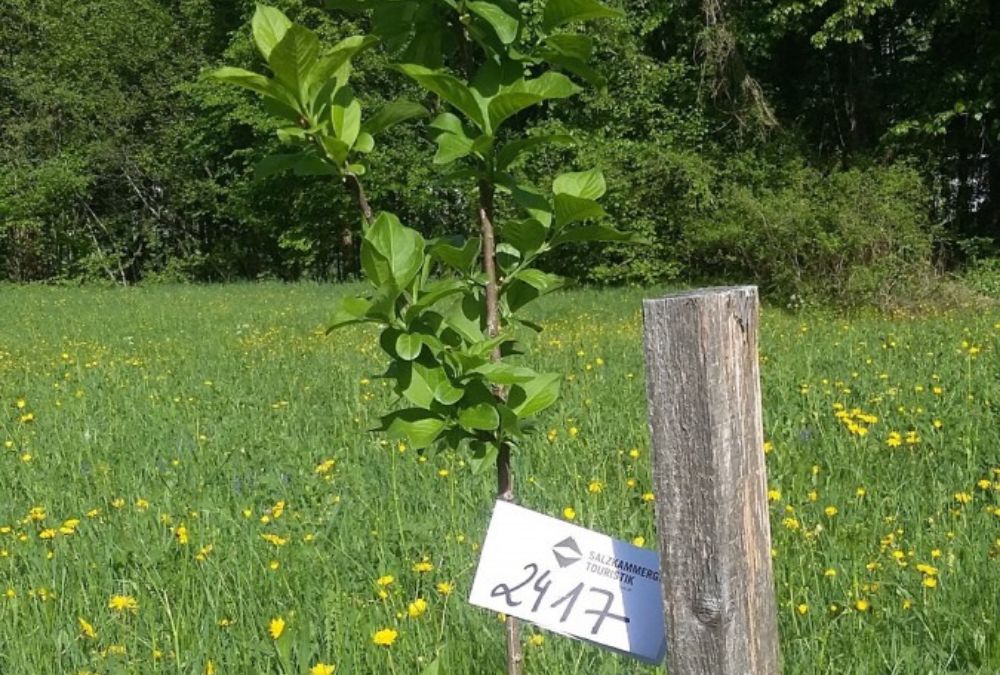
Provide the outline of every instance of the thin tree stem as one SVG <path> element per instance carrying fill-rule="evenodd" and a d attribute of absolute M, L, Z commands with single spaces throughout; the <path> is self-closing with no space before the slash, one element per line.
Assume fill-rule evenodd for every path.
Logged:
<path fill-rule="evenodd" d="M 370 225 L 374 222 L 373 213 L 362 184 L 358 176 L 352 172 L 347 172 L 344 176 L 344 180 L 348 187 L 354 195 L 358 203 L 358 205 L 367 224 Z"/>
<path fill-rule="evenodd" d="M 483 178 L 479 183 L 479 205 L 478 214 L 483 244 L 483 264 L 487 282 L 485 292 L 487 333 L 490 338 L 497 337 L 500 332 L 499 301 L 500 281 L 497 276 L 496 263 L 496 246 L 494 226 L 494 184 Z M 497 498 L 513 503 L 515 498 L 510 444 L 498 437 L 497 474 Z M 520 675 L 522 671 L 523 654 L 521 647 L 519 622 L 513 617 L 508 616 L 505 623 L 507 662 L 507 675 Z M 498 385 L 493 391 L 494 396 L 500 401 L 506 400 L 506 390 Z M 492 361 L 500 361 L 501 355 L 499 346 L 492 350 L 491 357 Z"/>

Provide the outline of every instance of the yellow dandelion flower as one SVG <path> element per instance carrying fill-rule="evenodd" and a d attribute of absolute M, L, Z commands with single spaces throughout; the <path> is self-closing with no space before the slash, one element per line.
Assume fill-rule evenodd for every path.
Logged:
<path fill-rule="evenodd" d="M 540 634 L 533 634 L 528 640 L 529 644 L 534 647 L 541 647 L 544 643 L 544 636 Z"/>
<path fill-rule="evenodd" d="M 132 595 L 119 595 L 117 594 L 110 597 L 108 603 L 109 609 L 121 614 L 128 612 L 134 613 L 138 611 L 139 607 L 137 600 Z"/>
<path fill-rule="evenodd" d="M 398 631 L 390 628 L 384 628 L 373 634 L 372 639 L 374 644 L 379 646 L 388 647 L 394 644 L 398 637 Z"/>
<path fill-rule="evenodd" d="M 284 538 L 272 533 L 265 533 L 260 535 L 263 540 L 272 545 L 276 547 L 280 547 L 285 546 L 288 542 L 288 538 Z"/>
<path fill-rule="evenodd" d="M 395 579 L 392 575 L 383 575 L 376 580 L 376 584 L 381 587 L 387 587 L 394 583 Z"/>
<path fill-rule="evenodd" d="M 802 604 L 797 605 L 796 610 L 798 614 L 803 616 L 807 614 L 809 610 L 809 606 L 804 603 L 800 603 Z"/>
<path fill-rule="evenodd" d="M 335 666 L 331 664 L 326 664 L 321 662 L 314 665 L 309 671 L 309 675 L 333 675 L 335 671 Z"/>
<path fill-rule="evenodd" d="M 866 612 L 871 608 L 870 602 L 866 599 L 857 599 L 853 605 L 856 610 L 860 612 Z"/>
<path fill-rule="evenodd" d="M 576 518 L 576 512 L 574 508 L 570 506 L 565 506 L 562 512 L 564 519 L 571 521 Z"/>
<path fill-rule="evenodd" d="M 285 631 L 286 623 L 284 619 L 280 616 L 274 618 L 269 622 L 267 632 L 273 640 L 278 640 Z"/>
<path fill-rule="evenodd" d="M 922 583 L 923 586 L 929 588 L 935 588 L 938 583 L 937 578 L 932 576 L 927 576 L 923 578 Z"/>
<path fill-rule="evenodd" d="M 443 596 L 447 596 L 451 594 L 454 590 L 454 584 L 446 581 L 442 581 L 437 583 L 435 587 L 438 593 Z"/>
<path fill-rule="evenodd" d="M 598 494 L 602 492 L 604 488 L 604 483 L 597 479 L 591 481 L 588 485 L 587 489 L 588 493 L 593 494 Z"/>
<path fill-rule="evenodd" d="M 97 637 L 97 633 L 93 625 L 83 618 L 78 616 L 78 621 L 80 628 L 80 636 L 87 639 L 94 639 Z"/>
<path fill-rule="evenodd" d="M 432 571 L 434 568 L 433 564 L 425 558 L 419 562 L 415 563 L 411 568 L 413 572 L 420 573 L 426 573 Z"/>
<path fill-rule="evenodd" d="M 408 604 L 407 611 L 407 615 L 412 619 L 420 617 L 427 611 L 428 605 L 426 601 L 422 598 L 418 598 Z"/>
<path fill-rule="evenodd" d="M 832 505 L 828 505 L 824 510 L 825 515 L 829 517 L 833 517 L 837 515 L 839 511 L 837 507 Z"/>
<path fill-rule="evenodd" d="M 634 538 L 633 537 L 632 544 L 638 547 L 643 547 L 645 544 L 645 538 L 641 535 Z"/>

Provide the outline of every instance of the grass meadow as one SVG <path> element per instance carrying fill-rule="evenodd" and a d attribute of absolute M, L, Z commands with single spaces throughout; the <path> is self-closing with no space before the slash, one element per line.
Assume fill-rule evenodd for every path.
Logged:
<path fill-rule="evenodd" d="M 461 456 L 423 455 L 367 432 L 392 402 L 377 374 L 384 368 L 372 330 L 354 328 L 323 335 L 333 298 L 352 289 L 304 285 L 239 285 L 116 290 L 0 287 L 0 582 L 0 673 L 12 673 L 416 674 L 443 649 L 455 674 L 502 673 L 503 633 L 499 616 L 465 604 L 492 504 L 493 475 L 473 475 Z M 1000 310 L 957 311 L 918 318 L 795 313 L 764 309 L 761 340 L 766 446 L 782 653 L 787 673 L 1000 673 Z M 550 296 L 535 312 L 548 329 L 531 343 L 530 366 L 565 374 L 562 400 L 542 416 L 543 432 L 516 458 L 519 498 L 528 507 L 649 546 L 655 542 L 643 379 L 641 298 L 655 291 L 580 291 Z M 639 674 L 660 670 L 528 627 L 524 634 L 528 675 Z"/>

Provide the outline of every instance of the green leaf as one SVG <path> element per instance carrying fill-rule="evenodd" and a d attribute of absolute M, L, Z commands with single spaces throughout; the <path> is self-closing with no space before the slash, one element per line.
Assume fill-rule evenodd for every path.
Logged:
<path fill-rule="evenodd" d="M 488 105 L 488 114 L 491 127 L 494 131 L 499 128 L 506 119 L 527 108 L 549 99 L 566 98 L 580 92 L 582 89 L 561 73 L 550 71 L 537 78 L 517 83 L 508 88 L 502 88 L 500 93 L 491 99 Z"/>
<path fill-rule="evenodd" d="M 399 289 L 405 288 L 415 277 L 423 261 L 424 241 L 420 234 L 413 229 L 402 226 L 397 217 L 387 212 L 381 212 L 365 233 L 362 245 L 363 252 L 362 261 L 365 272 L 377 287 L 391 281 Z M 365 256 L 364 251 L 367 247 L 373 255 Z"/>
<path fill-rule="evenodd" d="M 462 281 L 455 279 L 441 279 L 430 283 L 423 288 L 417 302 L 413 303 L 409 309 L 415 312 L 414 316 L 419 313 L 446 298 L 464 291 L 466 286 Z"/>
<path fill-rule="evenodd" d="M 435 259 L 464 274 L 468 274 L 479 255 L 482 240 L 476 236 L 463 241 L 459 240 L 460 244 L 456 246 L 456 242 L 440 239 L 431 246 L 429 252 Z"/>
<path fill-rule="evenodd" d="M 243 87 L 284 102 L 287 98 L 277 85 L 264 76 L 241 68 L 223 67 L 212 72 L 211 77 L 225 82 Z"/>
<path fill-rule="evenodd" d="M 293 168 L 304 156 L 301 152 L 293 154 L 277 154 L 271 155 L 257 162 L 254 167 L 255 179 L 261 180 Z"/>
<path fill-rule="evenodd" d="M 395 392 L 418 406 L 430 408 L 434 400 L 434 393 L 441 382 L 448 379 L 443 369 L 437 366 L 431 366 L 425 365 L 419 361 L 396 361 L 391 364 L 387 374 L 396 380 Z"/>
<path fill-rule="evenodd" d="M 485 469 L 492 467 L 495 464 L 498 451 L 497 447 L 491 443 L 473 442 L 471 445 L 470 467 L 473 475 L 478 475 Z"/>
<path fill-rule="evenodd" d="M 511 312 L 516 312 L 531 302 L 545 294 L 561 286 L 562 282 L 561 278 L 533 269 L 527 269 L 519 272 L 505 285 L 502 291 L 502 296 L 506 301 Z"/>
<path fill-rule="evenodd" d="M 425 107 L 417 103 L 406 100 L 399 100 L 388 103 L 384 106 L 362 125 L 362 130 L 374 135 L 386 130 L 399 123 L 416 118 L 430 115 Z"/>
<path fill-rule="evenodd" d="M 328 135 L 323 135 L 321 138 L 321 143 L 328 154 L 338 166 L 342 166 L 347 160 L 349 155 L 350 149 L 345 142 L 338 138 Z"/>
<path fill-rule="evenodd" d="M 543 31 L 548 32 L 566 23 L 583 21 L 598 18 L 614 18 L 623 16 L 621 12 L 608 8 L 596 0 L 548 0 L 543 13 Z"/>
<path fill-rule="evenodd" d="M 445 72 L 434 70 L 415 64 L 401 64 L 396 67 L 399 71 L 408 76 L 426 89 L 436 94 L 462 113 L 471 121 L 481 128 L 485 127 L 485 119 L 478 101 L 470 88 L 457 78 Z"/>
<path fill-rule="evenodd" d="M 572 172 L 559 175 L 553 182 L 553 193 L 558 194 L 565 194 L 586 199 L 597 200 L 606 193 L 606 184 L 603 174 L 599 168 L 583 172 Z"/>
<path fill-rule="evenodd" d="M 349 148 L 353 147 L 361 129 L 361 106 L 350 87 L 346 86 L 339 89 L 334 99 L 331 109 L 331 119 L 336 136 Z"/>
<path fill-rule="evenodd" d="M 576 222 L 604 217 L 606 213 L 599 203 L 591 199 L 577 197 L 566 194 L 556 194 L 554 198 L 556 222 L 562 227 Z"/>
<path fill-rule="evenodd" d="M 354 150 L 360 153 L 366 154 L 371 152 L 374 148 L 375 144 L 374 138 L 369 133 L 362 131 L 357 138 L 354 145 Z"/>
<path fill-rule="evenodd" d="M 299 103 L 304 106 L 309 103 L 309 90 L 311 74 L 319 53 L 319 41 L 314 32 L 295 23 L 287 31 L 283 37 L 273 48 L 270 54 L 269 63 L 277 80 L 291 91 L 297 94 Z"/>
<path fill-rule="evenodd" d="M 330 52 L 318 58 L 311 78 L 314 85 L 324 86 L 328 84 L 331 78 L 335 78 L 334 87 L 345 86 L 351 70 L 350 61 L 354 56 L 378 42 L 376 37 L 359 35 L 346 38 L 337 43 Z"/>
<path fill-rule="evenodd" d="M 508 45 L 516 40 L 519 27 L 519 17 L 513 16 L 495 3 L 480 1 L 466 2 L 466 8 L 490 24 L 503 44 Z"/>
<path fill-rule="evenodd" d="M 516 273 L 512 278 L 522 281 L 532 287 L 538 289 L 542 294 L 555 290 L 563 285 L 564 281 L 561 277 L 532 268 L 527 268 Z"/>
<path fill-rule="evenodd" d="M 468 342 L 477 345 L 483 342 L 483 307 L 478 298 L 470 293 L 462 298 L 461 302 L 456 302 L 444 316 L 447 324 Z"/>
<path fill-rule="evenodd" d="M 504 170 L 522 154 L 547 144 L 562 145 L 573 145 L 576 141 L 569 135 L 544 135 L 520 139 L 505 144 L 498 152 L 496 156 L 496 165 L 498 170 Z"/>
<path fill-rule="evenodd" d="M 258 4 L 252 20 L 252 29 L 254 41 L 259 51 L 266 60 L 270 60 L 270 55 L 275 45 L 279 43 L 293 23 L 279 10 L 269 6 Z"/>
<path fill-rule="evenodd" d="M 562 56 L 569 57 L 585 62 L 591 58 L 593 51 L 593 41 L 589 36 L 572 33 L 561 33 L 546 37 L 545 44 L 551 51 Z"/>
<path fill-rule="evenodd" d="M 418 408 L 411 408 L 393 412 L 381 418 L 381 430 L 386 431 L 392 438 L 405 438 L 410 446 L 417 451 L 431 446 L 444 429 L 446 425 L 445 421 L 438 416 L 426 410 Z"/>
<path fill-rule="evenodd" d="M 474 141 L 464 136 L 460 136 L 447 132 L 438 135 L 436 139 L 437 146 L 437 150 L 433 160 L 434 164 L 439 165 L 445 165 L 472 154 L 474 147 Z"/>
<path fill-rule="evenodd" d="M 500 417 L 499 413 L 495 407 L 488 403 L 480 403 L 473 406 L 460 409 L 458 416 L 458 420 L 460 425 L 467 429 L 490 431 L 497 429 L 500 423 Z"/>
<path fill-rule="evenodd" d="M 482 375 L 486 380 L 494 384 L 507 385 L 520 384 L 534 380 L 538 374 L 533 370 L 529 368 L 496 362 L 492 362 L 475 368 L 472 372 Z"/>
<path fill-rule="evenodd" d="M 523 256 L 536 251 L 542 247 L 548 234 L 548 229 L 535 219 L 527 219 L 518 221 L 512 221 L 503 226 L 501 233 L 504 240 L 516 248 Z"/>
<path fill-rule="evenodd" d="M 532 186 L 527 184 L 517 182 L 513 177 L 506 173 L 498 176 L 498 183 L 510 191 L 512 198 L 516 204 L 526 210 L 529 215 L 547 227 L 551 226 L 553 215 L 553 207 L 542 193 Z"/>
<path fill-rule="evenodd" d="M 611 241 L 643 243 L 642 239 L 631 233 L 623 232 L 603 225 L 587 225 L 585 226 L 566 229 L 553 238 L 552 245 L 574 242 Z"/>
<path fill-rule="evenodd" d="M 397 355 L 402 359 L 408 361 L 414 361 L 420 354 L 424 344 L 422 336 L 414 334 L 402 333 L 397 338 L 395 342 L 395 350 Z"/>
<path fill-rule="evenodd" d="M 338 328 L 348 325 L 365 322 L 371 320 L 366 316 L 372 305 L 371 301 L 363 298 L 349 296 L 340 300 L 334 312 L 327 329 L 327 334 Z"/>
<path fill-rule="evenodd" d="M 552 405 L 558 398 L 562 376 L 557 373 L 541 374 L 530 382 L 513 386 L 509 393 L 507 405 L 521 418 L 536 414 Z"/>
<path fill-rule="evenodd" d="M 434 399 L 439 402 L 445 405 L 452 405 L 458 402 L 463 397 L 465 393 L 464 389 L 456 387 L 448 380 L 444 380 L 438 384 L 434 391 Z"/>

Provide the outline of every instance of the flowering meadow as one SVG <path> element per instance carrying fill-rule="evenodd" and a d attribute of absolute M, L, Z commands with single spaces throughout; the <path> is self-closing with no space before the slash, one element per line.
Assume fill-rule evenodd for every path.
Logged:
<path fill-rule="evenodd" d="M 391 401 L 374 332 L 356 327 L 325 336 L 323 326 L 340 287 L 264 285 L 160 287 L 120 290 L 1 287 L 0 292 L 0 615 L 0 673 L 416 674 L 441 654 L 451 674 L 501 673 L 503 668 L 501 616 L 465 604 L 492 505 L 492 472 L 474 475 L 461 456 L 424 454 L 368 432 Z M 761 339 L 766 447 L 782 655 L 788 673 L 999 673 L 1000 653 L 1000 310 L 960 310 L 912 319 L 764 310 Z M 545 416 L 532 444 L 515 458 L 519 497 L 528 507 L 647 546 L 655 546 L 642 354 L 641 298 L 655 291 L 566 291 L 541 303 L 535 317 L 547 327 L 540 336 L 526 335 L 530 366 L 564 373 L 563 398 Z M 568 639 L 525 627 L 527 674 L 654 673 L 655 669 Z"/>

